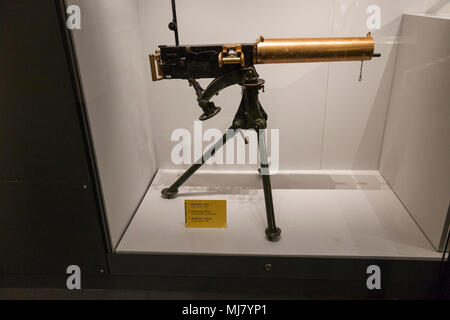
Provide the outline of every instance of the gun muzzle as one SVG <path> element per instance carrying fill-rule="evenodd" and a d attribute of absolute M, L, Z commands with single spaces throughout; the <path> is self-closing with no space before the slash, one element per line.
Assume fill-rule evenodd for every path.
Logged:
<path fill-rule="evenodd" d="M 261 36 L 255 45 L 253 59 L 254 64 L 285 63 L 314 62 L 351 61 L 357 61 L 370 60 L 374 55 L 374 40 L 369 32 L 366 37 L 327 38 L 304 38 L 282 39 L 265 39 Z"/>

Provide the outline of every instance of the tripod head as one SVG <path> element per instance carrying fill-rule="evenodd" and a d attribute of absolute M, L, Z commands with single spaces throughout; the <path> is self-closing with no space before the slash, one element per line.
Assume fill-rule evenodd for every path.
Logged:
<path fill-rule="evenodd" d="M 220 107 L 216 107 L 214 103 L 210 101 L 214 96 L 219 94 L 219 92 L 226 88 L 237 84 L 243 87 L 254 87 L 258 90 L 263 88 L 264 84 L 264 80 L 260 79 L 258 74 L 253 66 L 249 67 L 243 68 L 225 74 L 213 80 L 205 90 L 202 89 L 198 82 L 194 79 L 189 79 L 190 85 L 194 86 L 197 96 L 197 100 L 198 104 L 204 113 L 200 116 L 200 120 L 204 121 L 214 116 L 220 111 Z"/>

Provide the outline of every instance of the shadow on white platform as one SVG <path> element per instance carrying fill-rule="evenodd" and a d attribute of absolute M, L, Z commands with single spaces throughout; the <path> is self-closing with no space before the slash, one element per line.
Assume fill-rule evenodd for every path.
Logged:
<path fill-rule="evenodd" d="M 184 184 L 177 198 L 169 200 L 161 198 L 160 192 L 184 172 L 179 170 L 159 170 L 141 205 L 117 247 L 116 253 L 156 253 L 257 255 L 359 257 L 384 258 L 439 259 L 443 255 L 435 250 L 385 181 L 378 171 L 327 171 L 323 170 L 283 171 L 271 177 L 277 225 L 282 229 L 282 238 L 274 244 L 265 239 L 266 217 L 261 178 L 254 171 L 199 171 Z M 207 199 L 227 200 L 227 229 L 187 229 L 184 225 L 184 203 L 186 199 L 202 200 Z"/>

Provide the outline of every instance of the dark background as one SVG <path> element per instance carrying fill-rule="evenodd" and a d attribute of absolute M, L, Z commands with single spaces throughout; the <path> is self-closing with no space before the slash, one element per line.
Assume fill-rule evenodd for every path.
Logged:
<path fill-rule="evenodd" d="M 98 274 L 102 270 L 107 271 L 105 238 L 99 215 L 100 204 L 96 196 L 97 187 L 89 152 L 89 138 L 77 92 L 76 80 L 72 74 L 70 56 L 65 48 L 64 33 L 61 29 L 61 22 L 58 17 L 59 1 L 45 0 L 34 1 L 20 0 L 11 1 L 1 0 L 0 5 L 0 254 L 0 274 L 65 274 L 67 266 L 75 264 L 80 266 L 84 274 Z"/>

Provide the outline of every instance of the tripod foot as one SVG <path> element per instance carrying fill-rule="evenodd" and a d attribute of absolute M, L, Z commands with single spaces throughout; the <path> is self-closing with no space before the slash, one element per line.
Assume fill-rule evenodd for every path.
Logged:
<path fill-rule="evenodd" d="M 167 199 L 171 199 L 172 198 L 178 193 L 178 189 L 172 190 L 170 188 L 166 188 L 161 191 L 162 196 Z"/>
<path fill-rule="evenodd" d="M 270 228 L 266 228 L 265 232 L 269 241 L 274 242 L 278 241 L 280 237 L 281 233 L 281 229 L 277 227 L 275 231 L 272 231 L 268 229 Z"/>

